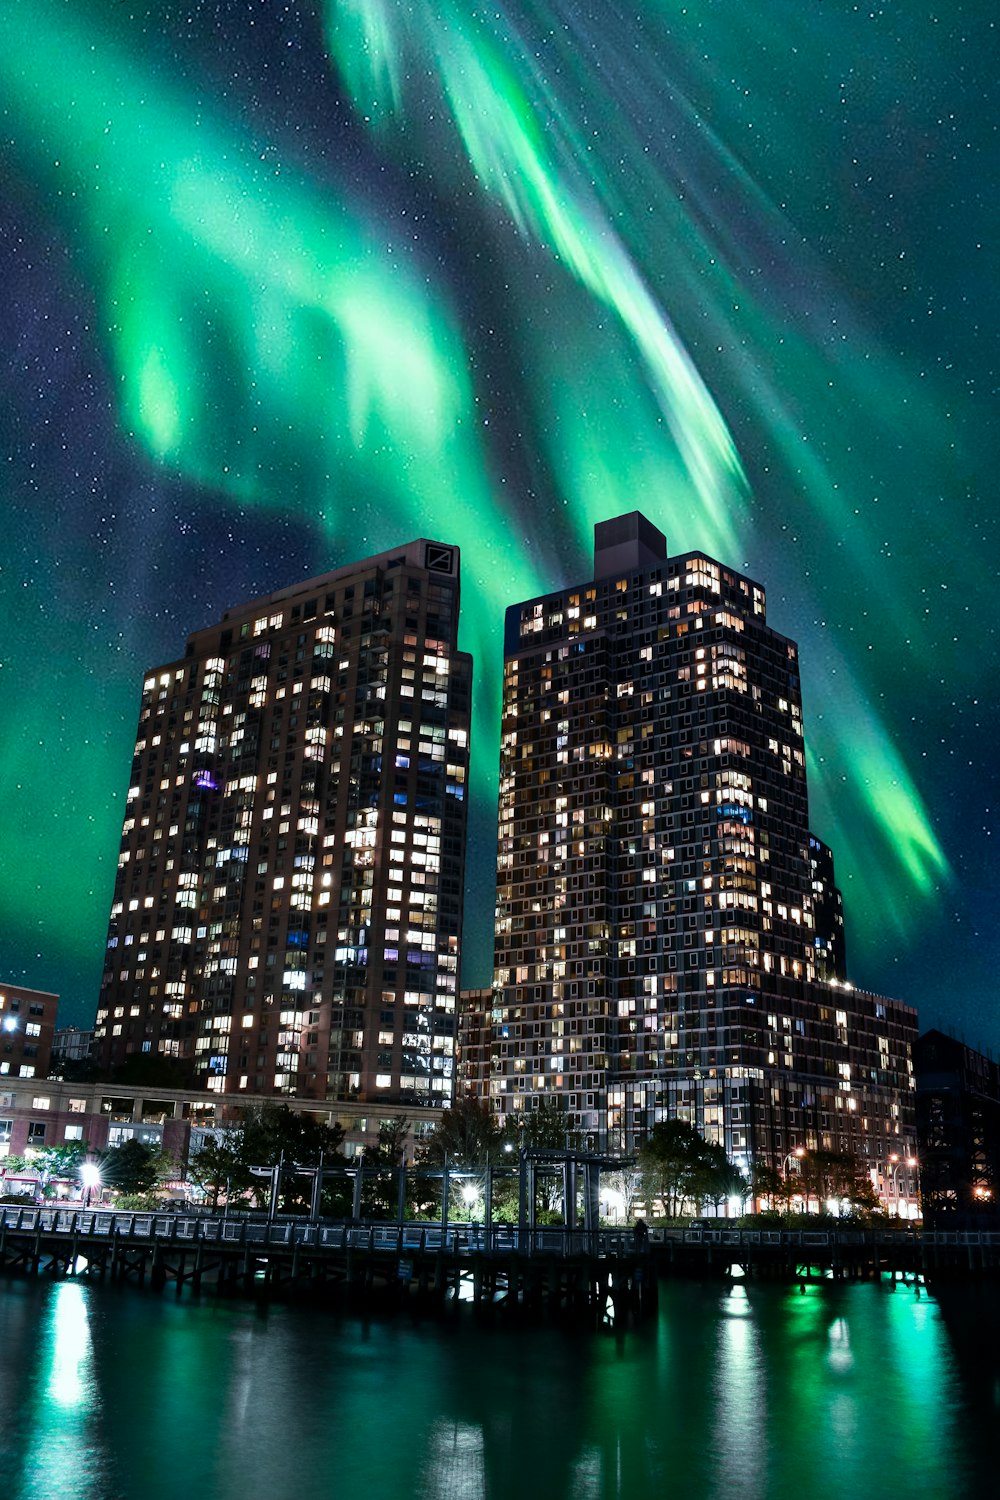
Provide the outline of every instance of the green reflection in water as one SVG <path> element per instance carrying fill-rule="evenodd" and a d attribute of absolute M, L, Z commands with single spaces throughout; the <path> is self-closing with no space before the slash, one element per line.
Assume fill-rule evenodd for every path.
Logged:
<path fill-rule="evenodd" d="M 671 1500 L 956 1500 L 990 1491 L 992 1459 L 977 1437 L 979 1375 L 971 1382 L 935 1300 L 881 1285 L 811 1286 L 800 1293 L 751 1282 L 736 1287 L 664 1285 L 659 1322 L 625 1333 L 480 1326 L 467 1308 L 455 1321 L 412 1324 L 407 1318 L 369 1325 L 299 1309 L 181 1301 L 90 1287 L 0 1284 L 0 1382 L 6 1402 L 0 1494 L 22 1500 L 179 1500 L 202 1494 L 217 1500 L 355 1500 L 532 1500 Z"/>
<path fill-rule="evenodd" d="M 952 1400 L 953 1365 L 940 1318 L 927 1318 L 927 1303 L 918 1302 L 911 1292 L 892 1293 L 884 1284 L 844 1287 L 832 1284 L 786 1295 L 781 1326 L 788 1336 L 779 1346 L 771 1330 L 765 1362 L 772 1405 L 768 1424 L 772 1447 L 769 1464 L 771 1487 L 759 1493 L 793 1494 L 797 1481 L 809 1496 L 869 1495 L 938 1497 L 965 1493 L 955 1473 L 956 1455 L 961 1449 Z"/>
<path fill-rule="evenodd" d="M 766 1382 L 762 1379 L 763 1365 L 760 1344 L 761 1334 L 745 1285 L 734 1286 L 724 1306 L 717 1332 L 714 1397 L 715 1411 L 711 1437 L 711 1458 L 715 1491 L 720 1494 L 762 1495 L 767 1493 L 766 1479 L 768 1408 Z"/>
<path fill-rule="evenodd" d="M 53 1288 L 38 1335 L 30 1440 L 24 1466 L 20 1500 L 102 1500 L 100 1452 L 94 1432 L 99 1410 L 87 1291 L 75 1282 L 64 1282 Z"/>

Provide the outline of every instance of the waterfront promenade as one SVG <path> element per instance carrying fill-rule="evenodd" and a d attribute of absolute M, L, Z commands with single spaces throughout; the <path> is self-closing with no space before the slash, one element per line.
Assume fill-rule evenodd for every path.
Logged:
<path fill-rule="evenodd" d="M 915 1229 L 743 1228 L 652 1229 L 648 1237 L 629 1228 L 573 1229 L 453 1223 L 328 1221 L 303 1218 L 10 1206 L 0 1209 L 0 1270 L 9 1275 L 93 1278 L 230 1294 L 317 1299 L 344 1293 L 361 1300 L 390 1293 L 395 1300 L 454 1301 L 552 1311 L 600 1311 L 610 1302 L 641 1317 L 655 1305 L 657 1279 L 668 1277 L 744 1277 L 799 1283 L 817 1277 L 857 1280 L 886 1274 L 943 1279 L 1000 1273 L 1000 1233 L 923 1231 Z"/>
<path fill-rule="evenodd" d="M 495 1227 L 455 1223 L 326 1221 L 298 1218 L 89 1210 L 9 1207 L 0 1210 L 0 1270 L 7 1274 L 97 1278 L 176 1288 L 273 1297 L 317 1298 L 345 1292 L 359 1301 L 390 1292 L 394 1300 L 457 1301 L 571 1312 L 602 1311 L 610 1300 L 618 1308 L 643 1317 L 655 1303 L 657 1275 L 647 1245 L 629 1230 Z"/>

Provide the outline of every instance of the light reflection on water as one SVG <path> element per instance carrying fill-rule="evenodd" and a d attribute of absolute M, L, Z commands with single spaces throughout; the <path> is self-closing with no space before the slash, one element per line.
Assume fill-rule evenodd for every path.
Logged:
<path fill-rule="evenodd" d="M 30 1442 L 25 1456 L 21 1491 L 25 1500 L 101 1500 L 101 1448 L 97 1430 L 100 1413 L 100 1394 L 93 1360 L 88 1293 L 80 1284 L 69 1281 L 54 1285 L 40 1312 L 34 1367 L 23 1371 L 32 1408 L 31 1423 L 34 1433 L 44 1434 L 44 1440 Z M 5 1368 L 0 1387 L 6 1420 L 14 1390 Z"/>
<path fill-rule="evenodd" d="M 767 1494 L 766 1464 L 767 1392 L 762 1376 L 759 1336 L 746 1286 L 741 1281 L 720 1305 L 714 1397 L 715 1418 L 712 1436 L 715 1493 L 736 1495 L 754 1500 Z"/>
<path fill-rule="evenodd" d="M 428 1435 L 427 1447 L 419 1482 L 419 1492 L 430 1500 L 460 1500 L 464 1497 L 486 1495 L 486 1483 L 484 1435 L 482 1428 L 474 1424 L 442 1420 L 434 1423 Z"/>
<path fill-rule="evenodd" d="M 956 1292 L 952 1306 L 877 1285 L 811 1285 L 803 1292 L 759 1284 L 662 1286 L 660 1320 L 638 1330 L 600 1333 L 478 1324 L 468 1308 L 447 1322 L 359 1321 L 299 1309 L 183 1300 L 69 1282 L 52 1284 L 0 1281 L 0 1498 L 12 1500 L 284 1500 L 614 1500 L 968 1500 L 995 1490 L 981 1408 L 995 1412 L 999 1342 L 979 1329 L 1000 1326 L 996 1292 Z"/>

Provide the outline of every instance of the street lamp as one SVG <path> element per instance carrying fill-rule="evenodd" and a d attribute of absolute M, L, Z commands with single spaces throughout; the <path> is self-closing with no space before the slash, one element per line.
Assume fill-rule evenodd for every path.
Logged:
<path fill-rule="evenodd" d="M 479 1196 L 478 1188 L 472 1183 L 466 1182 L 461 1189 L 461 1195 L 467 1210 L 471 1216 L 471 1211 Z"/>
<path fill-rule="evenodd" d="M 793 1158 L 800 1159 L 807 1155 L 804 1147 L 798 1147 L 787 1153 L 784 1159 L 782 1169 L 783 1176 L 787 1179 L 788 1175 L 788 1164 Z"/>
<path fill-rule="evenodd" d="M 888 1176 L 889 1180 L 892 1184 L 892 1197 L 895 1207 L 895 1216 L 900 1217 L 897 1178 L 898 1171 L 904 1166 L 909 1169 L 916 1167 L 917 1159 L 913 1156 L 902 1158 L 896 1153 L 891 1153 L 888 1158 L 889 1163 Z"/>
<path fill-rule="evenodd" d="M 83 1206 L 85 1210 L 89 1208 L 92 1193 L 101 1183 L 101 1173 L 100 1168 L 96 1162 L 86 1161 L 80 1165 L 80 1175 L 84 1190 Z"/>

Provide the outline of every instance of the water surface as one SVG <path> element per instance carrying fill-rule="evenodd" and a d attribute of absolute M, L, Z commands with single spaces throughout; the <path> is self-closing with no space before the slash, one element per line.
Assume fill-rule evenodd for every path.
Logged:
<path fill-rule="evenodd" d="M 458 1500 L 837 1500 L 975 1500 L 998 1493 L 992 1454 L 1000 1408 L 1000 1299 L 993 1289 L 962 1288 L 940 1298 L 882 1284 L 807 1286 L 664 1284 L 658 1320 L 624 1333 L 481 1325 L 468 1308 L 448 1321 L 363 1320 L 289 1307 L 189 1299 L 73 1282 L 0 1281 L 0 1498 L 12 1500 Z"/>

